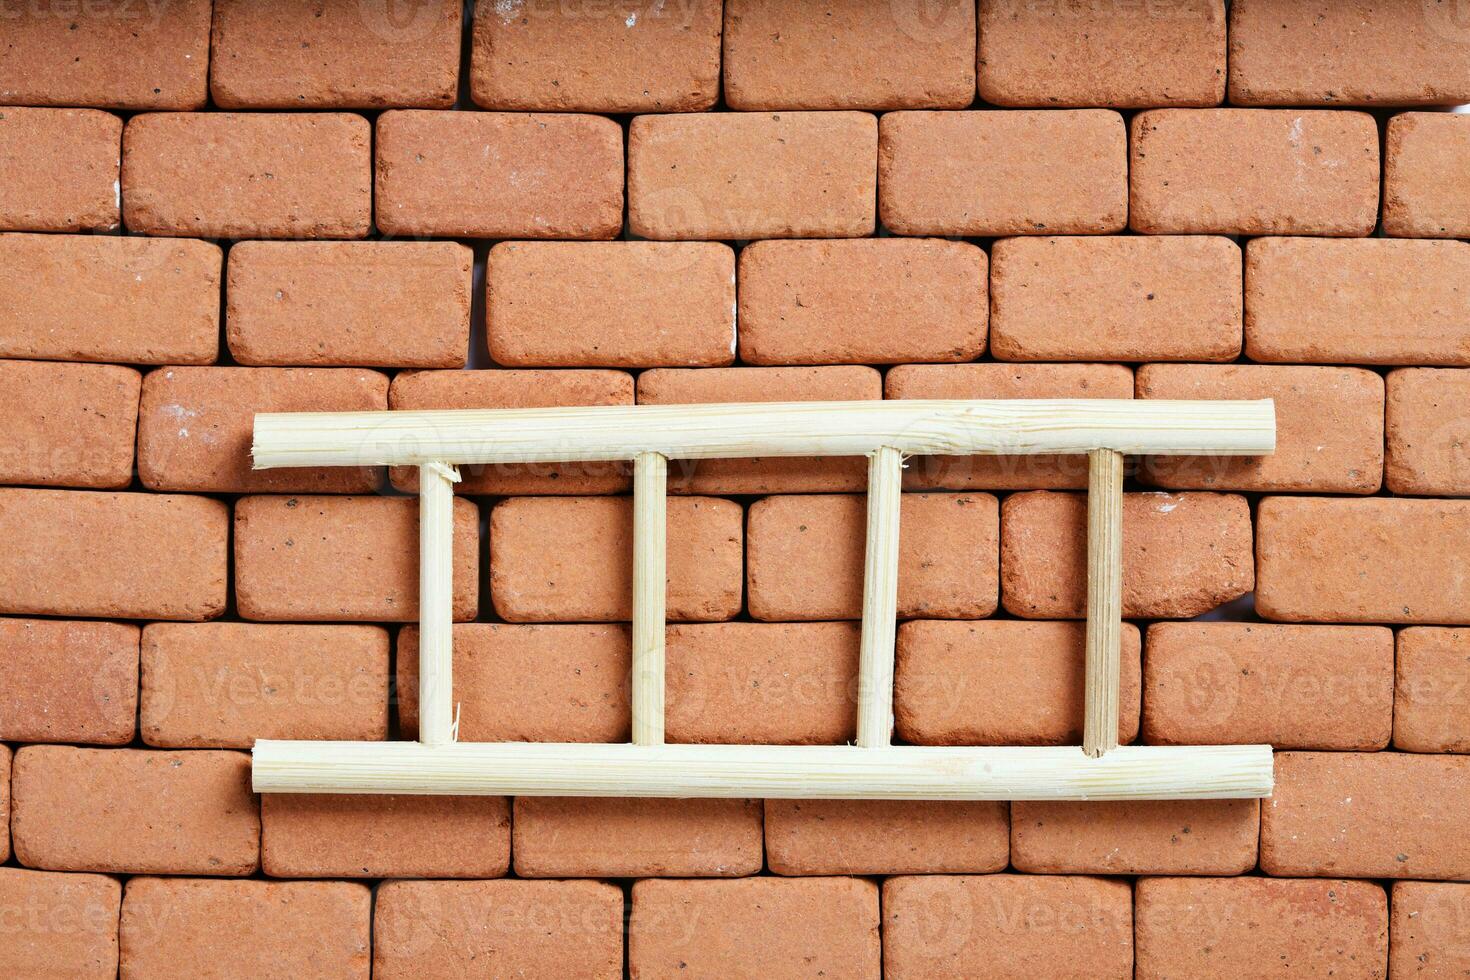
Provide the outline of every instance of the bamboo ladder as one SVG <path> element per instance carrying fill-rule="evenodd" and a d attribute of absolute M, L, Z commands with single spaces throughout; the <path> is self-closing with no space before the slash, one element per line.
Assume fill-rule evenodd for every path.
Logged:
<path fill-rule="evenodd" d="M 416 742 L 256 741 L 252 779 L 256 792 L 888 799 L 1143 799 L 1261 797 L 1271 793 L 1273 771 L 1271 746 L 1118 746 L 1120 666 L 1123 460 L 1126 454 L 1255 455 L 1275 450 L 1275 415 L 1272 401 L 1011 400 L 846 402 L 256 415 L 254 467 L 415 465 L 420 475 L 420 739 Z M 664 739 L 665 667 L 666 498 L 668 460 L 732 457 L 854 455 L 869 458 L 866 541 L 855 746 L 670 745 Z M 1031 454 L 1077 453 L 1089 456 L 1084 736 L 1081 747 L 927 747 L 891 745 L 902 468 L 907 455 Z M 634 480 L 631 744 L 458 743 L 452 680 L 452 507 L 456 465 L 631 460 Z"/>

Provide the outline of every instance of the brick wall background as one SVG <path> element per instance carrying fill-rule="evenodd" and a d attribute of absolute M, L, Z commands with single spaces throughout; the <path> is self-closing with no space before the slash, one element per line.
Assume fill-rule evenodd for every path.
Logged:
<path fill-rule="evenodd" d="M 878 977 L 1465 976 L 1470 967 L 1470 449 L 1470 120 L 1435 108 L 1470 102 L 1470 20 L 1449 0 L 1108 0 L 483 0 L 462 10 L 457 0 L 4 0 L 0 9 L 0 799 L 0 974 L 17 977 Z M 1158 744 L 1272 742 L 1278 749 L 1276 794 L 1266 801 L 1087 804 L 253 797 L 246 751 L 255 738 L 383 739 L 415 735 L 416 510 L 411 472 L 248 470 L 253 412 L 823 399 L 1052 397 L 1277 399 L 1281 448 L 1269 459 L 1130 459 L 1125 518 L 1124 740 Z M 853 737 L 863 510 L 861 460 L 721 461 L 671 468 L 668 735 L 674 741 L 840 743 Z M 1063 744 L 1080 738 L 1084 460 L 1053 458 L 911 459 L 903 508 L 896 735 L 911 744 Z M 472 470 L 457 501 L 455 678 L 464 740 L 627 740 L 631 507 L 625 469 L 598 464 Z"/>

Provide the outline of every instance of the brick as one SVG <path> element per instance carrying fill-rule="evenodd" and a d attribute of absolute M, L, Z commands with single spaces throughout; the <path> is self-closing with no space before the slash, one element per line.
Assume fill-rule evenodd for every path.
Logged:
<path fill-rule="evenodd" d="M 194 620 L 210 619 L 224 612 L 226 601 L 228 506 L 219 501 L 195 496 L 0 488 L 0 539 L 7 543 L 0 551 L 0 612 L 12 614 Z"/>
<path fill-rule="evenodd" d="M 1450 496 L 1470 495 L 1470 370 L 1404 368 L 1387 374 L 1386 435 L 1384 480 L 1394 494 L 1434 494 Z"/>
<path fill-rule="evenodd" d="M 364 117 L 349 113 L 213 113 L 151 113 L 131 118 L 123 137 L 123 176 L 124 220 L 131 233 L 216 238 L 362 238 L 372 229 L 371 127 Z"/>
<path fill-rule="evenodd" d="M 857 112 L 784 112 L 638 116 L 633 119 L 628 134 L 628 225 L 633 235 L 657 240 L 855 237 L 872 234 L 874 229 L 875 161 L 879 128 L 874 115 Z"/>
<path fill-rule="evenodd" d="M 464 368 L 469 344 L 473 252 L 455 242 L 242 242 L 230 249 L 227 297 L 227 337 L 232 357 L 241 364 L 426 368 Z"/>
<path fill-rule="evenodd" d="M 1242 345 L 1241 250 L 1232 240 L 1215 237 L 1175 237 L 1112 236 L 1019 238 L 1001 240 L 993 244 L 991 349 L 995 358 L 1008 361 L 1162 360 L 1223 361 L 1238 357 Z"/>
<path fill-rule="evenodd" d="M 389 394 L 390 408 L 404 410 L 570 407 L 600 405 L 631 405 L 634 401 L 634 379 L 626 372 L 611 370 L 497 370 L 400 372 L 394 379 Z M 566 495 L 612 493 L 628 490 L 631 484 L 627 463 L 614 461 L 581 461 L 549 464 L 523 463 L 471 464 L 457 466 L 462 478 L 455 488 L 460 494 L 527 495 Z M 416 467 L 395 467 L 389 471 L 394 487 L 411 492 L 418 492 L 418 476 Z"/>
<path fill-rule="evenodd" d="M 783 875 L 961 873 L 998 871 L 1007 867 L 1009 852 L 1009 821 L 1007 804 L 987 801 L 875 800 L 782 800 L 766 800 L 765 831 L 771 871 Z"/>
<path fill-rule="evenodd" d="M 1226 18 L 1223 0 L 1193 0 L 1164 4 L 1111 4 L 1033 3 L 1022 0 L 981 0 L 979 23 L 979 87 L 982 100 L 1000 106 L 1068 106 L 1134 108 L 1219 105 L 1225 94 Z"/>
<path fill-rule="evenodd" d="M 0 973 L 14 977 L 47 978 L 74 978 L 78 980 L 112 980 L 118 976 L 118 919 L 123 886 L 115 879 L 101 875 L 60 874 L 6 867 L 0 869 L 0 908 L 6 909 L 5 942 L 0 945 Z"/>
<path fill-rule="evenodd" d="M 1470 885 L 1461 884 L 1400 881 L 1392 885 L 1389 957 L 1389 975 L 1394 978 L 1429 977 L 1449 977 L 1470 972 Z"/>
<path fill-rule="evenodd" d="M 1470 271 L 1470 245 L 1464 242 L 1286 239 L 1255 239 L 1247 245 L 1245 265 L 1246 355 L 1251 360 L 1322 363 L 1470 365 L 1470 291 L 1462 285 Z"/>
<path fill-rule="evenodd" d="M 1386 748 L 1391 733 L 1394 692 L 1394 642 L 1391 630 L 1381 627 L 1289 625 L 1225 622 L 1159 623 L 1148 626 L 1144 676 L 1144 740 L 1152 744 L 1270 744 L 1279 749 L 1325 749 L 1368 751 Z"/>
<path fill-rule="evenodd" d="M 1274 454 L 1263 456 L 1150 456 L 1140 461 L 1140 476 L 1148 483 L 1173 489 L 1292 491 L 1368 494 L 1379 490 L 1383 474 L 1384 380 L 1370 370 L 1324 366 L 1151 364 L 1141 366 L 1136 375 L 1137 397 L 1145 399 L 1273 399 L 1276 413 L 1276 445 Z"/>
<path fill-rule="evenodd" d="M 444 0 L 417 5 L 406 17 L 392 6 L 333 0 L 306 6 L 287 0 L 220 0 L 214 8 L 210 88 L 214 103 L 221 108 L 373 108 L 403 106 L 447 108 L 453 105 L 457 91 L 461 33 L 461 2 Z"/>
<path fill-rule="evenodd" d="M 30 745 L 16 752 L 12 781 L 13 802 L 11 826 L 16 859 L 24 866 L 48 870 L 217 875 L 249 875 L 257 868 L 260 825 L 256 801 L 250 790 L 250 757 L 244 753 L 219 751 L 169 752 L 132 749 L 89 749 L 66 746 Z"/>
<path fill-rule="evenodd" d="M 119 228 L 119 179 L 122 121 L 112 114 L 91 109 L 5 108 L 0 109 L 0 167 L 8 177 L 0 187 L 0 231 L 110 231 Z"/>
<path fill-rule="evenodd" d="M 1156 109 L 1134 115 L 1131 125 L 1130 228 L 1143 233 L 1191 233 L 1364 236 L 1375 230 L 1378 209 L 1379 165 L 1377 126 L 1366 112 L 1222 109 Z"/>
<path fill-rule="evenodd" d="M 1467 178 L 1470 174 L 1470 121 L 1457 114 L 1411 112 L 1391 117 L 1387 126 L 1384 151 L 1383 232 L 1390 237 L 1445 238 L 1470 236 L 1470 192 L 1467 188 Z"/>
<path fill-rule="evenodd" d="M 588 497 L 545 498 L 523 497 L 499 501 L 490 515 L 490 591 L 497 615 L 508 621 L 626 621 L 631 619 L 632 557 L 632 502 L 630 498 Z M 667 562 L 668 570 L 667 618 L 672 622 L 725 620 L 741 610 L 743 510 L 737 502 L 708 497 L 675 497 L 668 500 Z"/>
<path fill-rule="evenodd" d="M 593 881 L 541 881 L 495 880 L 456 882 L 388 882 L 378 888 L 373 921 L 373 976 L 385 980 L 433 976 L 582 977 L 592 980 L 618 980 L 623 974 L 623 895 L 616 885 Z"/>
<path fill-rule="evenodd" d="M 1470 877 L 1470 844 L 1464 836 L 1464 802 L 1470 790 L 1470 757 L 1389 753 L 1278 752 L 1275 757 L 1275 784 L 1272 797 L 1263 801 L 1260 868 L 1273 876 L 1460 879 Z"/>
<path fill-rule="evenodd" d="M 765 498 L 750 505 L 746 573 L 749 613 L 757 620 L 860 619 L 862 613 L 866 499 L 858 495 L 809 495 Z M 974 619 L 990 616 L 997 607 L 999 512 L 996 498 L 987 494 L 915 494 L 901 499 L 898 589 L 898 617 Z"/>
<path fill-rule="evenodd" d="M 119 0 L 84 5 L 25 3 L 5 8 L 7 44 L 0 52 L 0 98 L 8 105 L 81 106 L 136 110 L 202 108 L 206 100 L 211 12 L 210 0 L 176 0 L 151 6 Z"/>
<path fill-rule="evenodd" d="M 633 884 L 628 950 L 630 976 L 644 978 L 683 976 L 757 976 L 778 980 L 801 977 L 879 978 L 881 970 L 877 884 L 854 878 L 756 878 L 692 881 L 648 879 Z"/>
<path fill-rule="evenodd" d="M 616 5 L 523 4 L 523 0 L 477 0 L 470 63 L 470 94 L 484 108 L 615 113 L 696 111 L 711 108 L 719 95 L 721 14 L 720 0 L 694 0 L 671 8 L 655 1 Z"/>
<path fill-rule="evenodd" d="M 972 876 L 923 876 L 890 878 L 883 885 L 884 976 L 898 980 L 958 980 L 965 977 L 1026 978 L 1045 976 L 1085 976 L 1100 978 L 1132 978 L 1133 957 L 1133 920 L 1130 884 L 1124 881 L 1078 876 L 1037 877 L 1009 874 Z"/>
<path fill-rule="evenodd" d="M 1122 231 L 1128 219 L 1127 135 L 1120 115 L 1112 110 L 908 112 L 886 114 L 881 122 L 878 153 L 879 217 L 885 229 L 899 235 L 994 236 L 1033 234 L 1095 234 Z"/>
<path fill-rule="evenodd" d="M 1396 682 L 1394 690 L 1393 731 L 1394 747 L 1404 751 L 1470 753 L 1470 630 L 1427 627 L 1412 627 L 1398 631 L 1397 640 Z"/>
<path fill-rule="evenodd" d="M 138 694 L 139 627 L 120 623 L 26 619 L 0 619 L 0 649 L 3 653 L 4 670 L 0 682 L 0 739 L 18 742 L 66 742 L 119 745 L 128 743 L 134 736 Z"/>
<path fill-rule="evenodd" d="M 11 806 L 10 795 L 12 763 L 12 752 L 9 746 L 0 747 L 0 861 L 9 860 L 11 850 L 10 831 L 10 820 Z"/>
<path fill-rule="evenodd" d="M 264 794 L 261 798 L 263 871 L 272 877 L 327 877 L 375 878 L 386 877 L 481 878 L 502 876 L 508 868 L 510 852 L 510 808 L 506 798 L 490 796 L 432 796 Z"/>
<path fill-rule="evenodd" d="M 372 896 L 367 886 L 344 882 L 219 881 L 144 877 L 131 879 L 125 888 L 120 925 L 123 980 L 158 978 L 277 976 L 368 978 Z"/>
<path fill-rule="evenodd" d="M 1238 105 L 1452 105 L 1470 101 L 1470 62 L 1465 57 L 1466 28 L 1453 5 L 1405 0 L 1360 0 L 1346 4 L 1327 0 L 1245 0 L 1232 6 L 1230 19 L 1229 100 Z"/>
<path fill-rule="evenodd" d="M 757 800 L 725 799 L 655 799 L 519 797 L 515 800 L 514 837 L 515 871 L 519 877 L 669 877 L 740 876 L 758 873 L 762 866 L 762 803 Z"/>
<path fill-rule="evenodd" d="M 843 241 L 769 241 L 753 243 L 740 252 L 740 359 L 747 364 L 839 364 L 974 360 L 985 351 L 988 313 L 986 255 L 977 245 L 961 242 L 889 238 Z M 892 325 L 902 322 L 905 328 L 896 332 Z"/>
<path fill-rule="evenodd" d="M 1140 618 L 1192 618 L 1251 592 L 1254 582 L 1251 518 L 1247 501 L 1238 495 L 1198 493 L 1125 494 L 1123 509 L 1123 615 Z M 1086 501 L 1083 495 L 1040 492 L 1014 494 L 1006 499 L 1001 514 L 1001 588 L 1003 605 L 1011 614 L 1030 619 L 1083 617 L 1085 610 Z"/>
<path fill-rule="evenodd" d="M 141 644 L 141 727 L 144 742 L 162 748 L 251 748 L 257 739 L 381 740 L 388 737 L 389 655 L 387 632 L 379 627 L 253 624 L 239 623 L 151 624 L 144 627 Z"/>
<path fill-rule="evenodd" d="M 132 479 L 133 451 L 141 376 L 131 368 L 109 365 L 47 363 L 40 361 L 0 361 L 0 483 L 107 488 L 125 487 Z"/>
<path fill-rule="evenodd" d="M 236 600 L 240 617 L 257 620 L 356 621 L 408 622 L 418 619 L 419 504 L 416 499 L 369 497 L 298 496 L 243 497 L 236 503 L 234 531 Z M 479 552 L 477 508 L 468 500 L 456 499 L 453 517 L 453 613 L 456 620 L 473 619 L 478 609 Z"/>
<path fill-rule="evenodd" d="M 1411 623 L 1470 623 L 1470 501 L 1430 500 L 1379 497 L 1360 499 L 1266 497 L 1256 511 L 1258 535 L 1256 607 L 1262 618 L 1280 621 Z"/>
<path fill-rule="evenodd" d="M 595 116 L 395 110 L 379 115 L 376 132 L 376 195 L 378 228 L 386 235 L 491 238 L 556 238 L 611 239 L 621 231 L 623 192 L 622 129 L 612 120 Z"/>
<path fill-rule="evenodd" d="M 859 0 L 827 0 L 811 11 L 776 0 L 729 0 L 726 5 L 723 38 L 724 97 L 729 108 L 742 110 L 831 109 L 967 108 L 975 96 L 975 9 L 973 3 L 945 0 L 920 10 Z"/>
<path fill-rule="evenodd" d="M 666 735 L 670 743 L 755 744 L 843 744 L 855 738 L 856 686 L 860 633 L 857 622 L 818 623 L 723 623 L 674 626 L 667 630 Z"/>
<path fill-rule="evenodd" d="M 1017 801 L 1012 803 L 1011 864 L 1018 871 L 1049 874 L 1191 874 L 1234 875 L 1252 870 L 1256 865 L 1259 828 L 1259 801 L 1252 799 L 1214 800 L 1098 801 Z"/>
<path fill-rule="evenodd" d="M 217 359 L 222 253 L 218 246 L 204 242 L 112 236 L 4 234 L 0 236 L 0 356 L 73 361 L 114 361 L 145 364 L 207 364 Z"/>
<path fill-rule="evenodd" d="M 521 741 L 586 742 L 618 742 L 630 739 L 629 677 L 631 640 L 626 626 L 599 624 L 532 625 L 476 623 L 457 625 L 454 630 L 453 696 L 460 709 L 458 739 L 465 742 Z M 418 736 L 418 635 L 416 627 L 400 630 L 397 656 L 399 719 L 403 737 Z"/>
<path fill-rule="evenodd" d="M 865 366 L 836 365 L 803 367 L 743 367 L 696 369 L 651 369 L 638 374 L 637 401 L 641 404 L 681 404 L 875 400 L 883 398 L 883 377 L 877 369 Z M 867 460 L 854 457 L 773 457 L 748 459 L 677 460 L 667 478 L 671 493 L 749 494 L 865 491 L 867 484 Z"/>
<path fill-rule="evenodd" d="M 591 367 L 718 366 L 734 362 L 736 341 L 735 255 L 729 246 L 719 243 L 607 242 L 507 242 L 492 247 L 488 260 L 486 325 L 490 355 L 499 364 L 510 367 Z"/>
<path fill-rule="evenodd" d="M 997 621 L 969 622 L 919 620 L 900 624 L 897 638 L 894 710 L 897 736 L 906 743 L 926 745 L 1057 745 L 1081 743 L 1084 697 L 1084 633 L 1082 623 Z M 1139 732 L 1140 634 L 1134 624 L 1122 624 L 1119 741 L 1132 742 Z"/>
<path fill-rule="evenodd" d="M 273 412 L 385 411 L 390 380 L 380 372 L 360 369 L 202 367 L 179 367 L 155 369 L 143 380 L 138 429 L 138 470 L 142 485 L 153 490 L 248 493 L 263 492 L 367 493 L 379 488 L 383 471 L 378 467 L 317 467 L 256 471 L 250 466 L 255 414 Z"/>
<path fill-rule="evenodd" d="M 1372 882 L 1333 880 L 1280 880 L 1246 877 L 1233 879 L 1149 878 L 1138 881 L 1136 896 L 1137 977 L 1143 980 L 1182 976 L 1237 976 L 1383 978 L 1388 949 L 1387 901 L 1382 887 Z"/>
<path fill-rule="evenodd" d="M 1017 364 L 981 363 L 957 365 L 898 365 L 887 372 L 885 380 L 886 397 L 944 399 L 1075 398 L 1133 398 L 1134 391 L 1133 371 L 1126 366 L 1111 364 Z M 1087 461 L 1085 456 L 1041 454 L 1004 456 L 919 456 L 907 460 L 904 481 L 905 489 L 1056 489 L 1087 487 Z"/>

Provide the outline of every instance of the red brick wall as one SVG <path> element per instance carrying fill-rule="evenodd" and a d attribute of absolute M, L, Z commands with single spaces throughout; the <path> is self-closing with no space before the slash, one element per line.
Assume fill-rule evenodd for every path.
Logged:
<path fill-rule="evenodd" d="M 879 977 L 1465 976 L 1470 955 L 1470 243 L 1470 117 L 1437 110 L 1470 101 L 1470 27 L 1452 3 L 1391 0 L 1173 0 L 1157 3 L 1002 0 L 479 0 L 34 1 L 0 9 L 0 977 Z M 412 472 L 248 469 L 254 412 L 884 398 L 1276 398 L 1280 449 L 1269 459 L 1130 459 L 1126 519 L 1122 740 L 1150 744 L 1270 742 L 1280 751 L 1270 800 L 1154 803 L 893 803 L 252 796 L 246 751 L 255 738 L 401 739 L 416 734 L 416 532 Z M 838 744 L 853 738 L 864 472 L 859 460 L 676 463 L 671 469 L 668 734 L 673 741 Z M 910 459 L 903 511 L 896 735 L 910 744 L 1065 744 L 1080 737 L 1084 462 L 1050 458 Z M 621 741 L 629 736 L 630 477 L 620 464 L 467 468 L 456 515 L 456 692 L 465 740 Z"/>

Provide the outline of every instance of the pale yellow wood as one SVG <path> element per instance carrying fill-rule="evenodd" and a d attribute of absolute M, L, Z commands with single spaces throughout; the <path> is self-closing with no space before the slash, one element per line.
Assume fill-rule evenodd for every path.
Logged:
<path fill-rule="evenodd" d="M 891 744 L 901 498 L 902 454 L 894 448 L 881 447 L 869 458 L 864 577 L 856 736 L 857 746 L 864 748 L 883 747 Z"/>
<path fill-rule="evenodd" d="M 666 549 L 666 507 L 667 459 L 660 454 L 649 452 L 638 455 L 634 462 L 634 491 L 631 702 L 633 743 L 639 745 L 661 745 L 664 741 L 665 695 Z"/>
<path fill-rule="evenodd" d="M 692 745 L 637 746 L 629 744 L 465 743 L 433 747 L 407 742 L 258 741 L 252 754 L 255 792 L 855 799 L 1125 800 L 1263 797 L 1272 790 L 1273 762 L 1270 746 L 1123 746 L 1094 761 L 1078 747 L 904 747 Z"/>
<path fill-rule="evenodd" d="M 442 745 L 454 742 L 455 730 L 452 701 L 453 559 L 453 485 L 460 477 L 453 468 L 441 462 L 428 462 L 419 467 L 420 486 L 419 691 L 419 739 L 425 745 Z"/>
<path fill-rule="evenodd" d="M 1272 452 L 1276 440 L 1272 401 L 1095 400 L 886 401 L 700 405 L 651 405 L 529 409 L 260 414 L 255 417 L 254 466 L 260 469 L 297 466 L 415 465 L 437 460 L 460 464 L 519 463 L 632 459 L 643 452 L 656 451 L 671 459 L 763 456 L 868 455 L 885 446 L 906 454 L 984 454 L 1085 453 L 1101 447 L 1134 454 L 1256 454 Z"/>
<path fill-rule="evenodd" d="M 1097 757 L 1117 748 L 1120 691 L 1122 596 L 1122 548 L 1123 454 L 1109 450 L 1098 450 L 1089 454 L 1089 476 L 1087 510 L 1087 609 L 1085 653 L 1085 706 L 1083 748 L 1088 757 Z"/>

